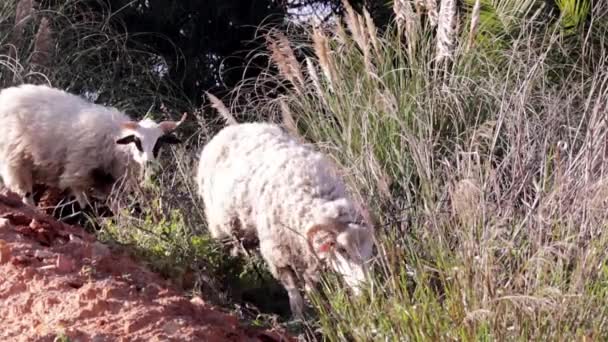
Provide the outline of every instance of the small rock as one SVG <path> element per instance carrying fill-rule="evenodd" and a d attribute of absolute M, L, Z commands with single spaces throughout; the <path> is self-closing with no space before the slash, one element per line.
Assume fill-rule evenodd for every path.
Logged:
<path fill-rule="evenodd" d="M 169 335 L 171 335 L 175 334 L 180 327 L 180 325 L 178 322 L 174 321 L 169 321 L 163 325 L 163 331 Z"/>
<path fill-rule="evenodd" d="M 47 259 L 55 256 L 55 253 L 49 252 L 51 251 L 46 250 L 38 249 L 40 250 L 36 250 L 34 254 L 34 257 L 43 259 Z"/>
<path fill-rule="evenodd" d="M 0 229 L 10 228 L 10 221 L 8 219 L 4 218 L 0 218 Z"/>
<path fill-rule="evenodd" d="M 130 334 L 134 332 L 136 330 L 135 326 L 136 325 L 132 322 L 127 321 L 124 326 L 124 331 L 126 334 Z"/>
<path fill-rule="evenodd" d="M 84 243 L 83 239 L 78 236 L 73 234 L 69 234 L 69 238 L 70 242 L 75 243 Z"/>
<path fill-rule="evenodd" d="M 193 304 L 196 305 L 205 306 L 206 304 L 204 300 L 201 297 L 197 296 L 193 296 L 193 298 L 189 301 Z"/>
<path fill-rule="evenodd" d="M 9 262 L 10 261 L 11 253 L 11 249 L 7 243 L 3 240 L 0 240 L 0 264 L 4 264 Z"/>
<path fill-rule="evenodd" d="M 15 212 L 10 212 L 2 215 L 1 218 L 7 219 L 11 225 L 24 225 L 26 226 L 29 225 L 32 220 L 32 218 L 25 215 L 26 214 Z"/>
<path fill-rule="evenodd" d="M 29 224 L 29 227 L 35 230 L 41 229 L 45 229 L 45 227 L 42 222 L 41 222 L 34 218 L 34 220 L 33 218 Z"/>
<path fill-rule="evenodd" d="M 92 244 L 91 256 L 92 260 L 97 262 L 100 261 L 111 254 L 110 249 L 105 245 L 97 241 L 96 242 Z"/>
<path fill-rule="evenodd" d="M 12 264 L 16 266 L 28 266 L 31 264 L 32 260 L 31 258 L 24 256 L 15 256 L 15 257 L 11 259 Z"/>
<path fill-rule="evenodd" d="M 101 335 L 96 335 L 91 338 L 91 341 L 94 342 L 99 342 L 112 341 L 107 336 Z"/>
<path fill-rule="evenodd" d="M 98 293 L 97 289 L 91 287 L 84 290 L 78 296 L 80 300 L 84 302 L 95 299 L 97 297 Z"/>
<path fill-rule="evenodd" d="M 62 254 L 59 254 L 57 258 L 56 265 L 55 264 L 57 271 L 67 273 L 72 272 L 75 268 L 76 266 L 74 260 Z"/>

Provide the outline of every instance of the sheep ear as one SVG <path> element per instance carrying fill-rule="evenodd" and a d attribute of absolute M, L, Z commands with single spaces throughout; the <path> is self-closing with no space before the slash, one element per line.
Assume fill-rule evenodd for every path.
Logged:
<path fill-rule="evenodd" d="M 331 225 L 314 225 L 308 230 L 307 237 L 310 246 L 312 250 L 316 253 L 319 258 L 323 259 L 332 253 L 335 247 L 336 243 L 336 232 L 332 229 Z"/>
<path fill-rule="evenodd" d="M 126 136 L 117 140 L 116 141 L 117 144 L 122 145 L 128 144 L 134 142 L 135 140 L 134 141 L 135 136 L 133 135 L 130 135 Z"/>

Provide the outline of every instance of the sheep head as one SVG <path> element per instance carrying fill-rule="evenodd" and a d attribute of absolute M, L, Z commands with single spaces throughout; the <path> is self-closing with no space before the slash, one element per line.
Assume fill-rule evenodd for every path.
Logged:
<path fill-rule="evenodd" d="M 180 121 L 165 121 L 158 123 L 148 118 L 138 122 L 130 121 L 122 124 L 123 136 L 115 142 L 120 145 L 131 145 L 130 151 L 135 161 L 143 166 L 157 160 L 161 148 L 163 144 L 178 144 L 182 142 L 172 133 L 186 120 L 187 115 L 185 112 Z"/>
<path fill-rule="evenodd" d="M 369 263 L 372 255 L 373 245 L 373 239 L 370 227 L 366 224 L 361 222 L 343 222 L 336 220 L 330 220 L 327 222 L 312 225 L 307 232 L 307 236 L 310 247 L 318 257 L 334 270 L 341 275 L 348 286 L 352 289 L 355 294 L 359 293 L 361 285 L 367 280 Z"/>

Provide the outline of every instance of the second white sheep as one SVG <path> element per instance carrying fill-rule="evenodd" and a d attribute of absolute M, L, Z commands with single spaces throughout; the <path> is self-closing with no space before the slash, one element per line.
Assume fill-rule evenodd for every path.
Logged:
<path fill-rule="evenodd" d="M 300 290 L 302 284 L 308 292 L 319 281 L 321 268 L 326 265 L 341 274 L 346 283 L 358 294 L 359 287 L 366 281 L 373 247 L 373 229 L 365 210 L 348 196 L 346 187 L 330 159 L 309 145 L 301 143 L 277 125 L 265 123 L 245 123 L 227 126 L 211 139 L 202 151 L 198 168 L 197 180 L 211 234 L 216 238 L 258 238 L 261 253 L 274 277 L 278 279 L 288 292 L 292 313 L 301 318 L 304 306 Z"/>

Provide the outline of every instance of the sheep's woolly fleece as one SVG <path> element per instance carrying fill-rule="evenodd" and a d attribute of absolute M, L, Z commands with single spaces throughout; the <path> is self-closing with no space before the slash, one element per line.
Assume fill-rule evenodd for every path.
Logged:
<path fill-rule="evenodd" d="M 0 174 L 4 179 L 4 183 L 14 191 L 31 191 L 32 181 L 25 179 L 27 175 L 24 170 L 30 169 L 35 178 L 34 183 L 38 182 L 62 189 L 68 188 L 85 191 L 91 186 L 89 174 L 85 171 L 100 168 L 117 179 L 124 174 L 129 157 L 128 152 L 129 146 L 118 146 L 115 141 L 121 130 L 120 124 L 130 120 L 128 116 L 116 109 L 91 103 L 80 97 L 61 90 L 44 86 L 30 84 L 3 89 L 0 93 L 0 126 L 2 130 L 0 137 Z M 26 195 L 19 192 L 20 197 Z"/>
<path fill-rule="evenodd" d="M 205 206 L 205 212 L 211 233 L 217 238 L 227 237 L 234 233 L 239 236 L 252 237 L 257 233 L 262 251 L 274 276 L 278 278 L 277 269 L 288 265 L 306 274 L 313 280 L 317 280 L 318 259 L 310 250 L 306 237 L 306 229 L 330 219 L 359 222 L 366 222 L 361 206 L 349 199 L 346 186 L 342 180 L 334 163 L 310 144 L 303 144 L 276 125 L 265 123 L 246 123 L 226 127 L 211 139 L 202 151 L 198 169 L 197 180 L 199 191 Z M 264 255 L 264 249 L 273 251 Z"/>

